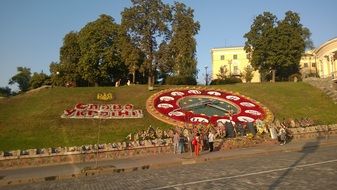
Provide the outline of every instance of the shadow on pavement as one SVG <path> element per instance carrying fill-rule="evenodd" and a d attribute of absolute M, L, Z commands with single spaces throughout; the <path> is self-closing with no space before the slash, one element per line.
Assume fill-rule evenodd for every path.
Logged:
<path fill-rule="evenodd" d="M 290 166 L 289 167 L 277 180 L 270 185 L 269 190 L 272 190 L 278 187 L 281 182 L 282 184 L 283 179 L 292 171 L 293 171 L 296 166 L 307 156 L 310 154 L 314 153 L 319 147 L 320 143 L 326 137 L 318 137 L 317 136 L 316 141 L 312 142 L 307 142 L 302 148 L 299 152 L 303 153 L 301 157 Z"/>

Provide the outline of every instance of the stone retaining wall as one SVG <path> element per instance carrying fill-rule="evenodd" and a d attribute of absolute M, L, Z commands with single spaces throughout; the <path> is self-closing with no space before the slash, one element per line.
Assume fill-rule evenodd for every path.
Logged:
<path fill-rule="evenodd" d="M 22 167 L 34 167 L 41 166 L 62 164 L 69 163 L 92 162 L 98 160 L 112 160 L 125 158 L 137 156 L 142 155 L 154 155 L 162 153 L 167 153 L 172 152 L 172 146 L 167 145 L 165 146 L 160 146 L 144 147 L 128 149 L 120 150 L 104 151 L 94 152 L 96 151 L 77 153 L 64 153 L 62 154 L 58 153 L 47 155 L 36 155 L 32 156 L 28 155 L 20 156 L 3 157 L 0 161 L 0 168 L 3 169 Z"/>
<path fill-rule="evenodd" d="M 293 137 L 293 139 L 310 138 L 321 136 L 332 135 L 337 135 L 337 124 L 332 124 L 334 125 L 323 125 L 313 126 L 302 128 L 303 127 L 295 128 L 288 128 L 288 130 L 291 134 Z"/>
<path fill-rule="evenodd" d="M 90 145 L 79 147 L 51 148 L 39 150 L 37 149 L 32 149 L 24 151 L 18 150 L 8 152 L 12 155 L 4 155 L 9 153 L 0 152 L 0 168 L 3 169 L 22 167 L 33 167 L 51 165 L 70 163 L 91 162 L 98 160 L 110 160 L 127 158 L 137 156 L 155 155 L 162 153 L 172 153 L 173 151 L 172 143 L 171 139 L 156 139 L 154 140 L 150 140 L 139 142 L 134 142 L 126 143 L 126 142 L 115 144 Z M 253 138 L 245 137 L 239 137 L 227 139 L 218 139 L 215 141 L 214 146 L 217 150 L 223 150 L 255 146 L 259 144 L 276 144 L 278 140 L 273 140 L 267 135 L 263 136 L 257 136 Z M 323 125 L 301 128 L 288 128 L 288 131 L 292 134 L 293 139 L 308 138 L 330 135 L 337 135 L 337 124 L 332 125 Z"/>

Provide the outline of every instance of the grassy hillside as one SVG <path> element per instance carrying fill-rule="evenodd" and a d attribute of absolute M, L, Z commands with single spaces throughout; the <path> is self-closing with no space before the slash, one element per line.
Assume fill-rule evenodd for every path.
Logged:
<path fill-rule="evenodd" d="M 151 125 L 155 127 L 168 128 L 170 126 L 157 120 L 147 113 L 145 105 L 146 99 L 152 94 L 162 89 L 174 86 L 165 86 L 157 87 L 155 91 L 148 91 L 146 85 L 136 85 L 134 86 L 124 86 L 117 88 L 109 87 L 75 88 L 59 88 L 45 89 L 35 92 L 29 93 L 6 99 L 0 99 L 0 150 L 5 150 L 64 146 L 70 146 L 86 144 L 93 144 L 97 143 L 98 126 L 101 125 L 100 142 L 114 142 L 122 140 L 128 133 L 144 129 Z M 213 88 L 219 88 L 237 92 L 252 98 L 260 102 L 269 108 L 277 118 L 293 118 L 310 117 L 321 124 L 327 124 L 336 123 L 337 119 L 337 106 L 324 94 L 320 91 L 304 83 L 263 83 L 261 84 L 243 84 L 220 86 L 213 86 Z M 100 120 L 82 119 L 62 119 L 60 117 L 64 109 L 73 108 L 76 103 L 97 103 L 101 104 L 104 102 L 96 100 L 96 95 L 103 92 L 112 92 L 115 98 L 111 103 L 125 104 L 130 103 L 134 104 L 136 109 L 142 109 L 144 113 L 144 118 L 140 119 L 110 120 Z"/>

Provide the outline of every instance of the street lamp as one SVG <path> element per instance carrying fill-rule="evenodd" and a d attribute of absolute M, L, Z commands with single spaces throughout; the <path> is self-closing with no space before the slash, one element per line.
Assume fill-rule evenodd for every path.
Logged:
<path fill-rule="evenodd" d="M 228 60 L 229 70 L 229 75 L 231 78 L 232 72 L 231 70 L 233 69 L 231 69 L 232 61 L 231 59 Z"/>

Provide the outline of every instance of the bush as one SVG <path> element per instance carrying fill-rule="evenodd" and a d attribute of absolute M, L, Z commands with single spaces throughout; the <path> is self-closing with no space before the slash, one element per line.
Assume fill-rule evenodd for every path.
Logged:
<path fill-rule="evenodd" d="M 239 78 L 233 77 L 229 77 L 231 78 L 227 78 L 223 80 L 219 79 L 212 80 L 210 84 L 211 85 L 222 85 L 229 84 L 242 83 L 242 80 Z"/>
<path fill-rule="evenodd" d="M 196 85 L 197 83 L 196 79 L 194 78 L 196 77 L 190 76 L 170 76 L 166 78 L 165 83 L 165 84 L 170 85 Z"/>
<path fill-rule="evenodd" d="M 288 80 L 292 82 L 296 80 L 294 79 L 297 78 L 296 81 L 302 81 L 302 75 L 298 73 L 294 74 L 293 74 L 289 76 Z"/>

